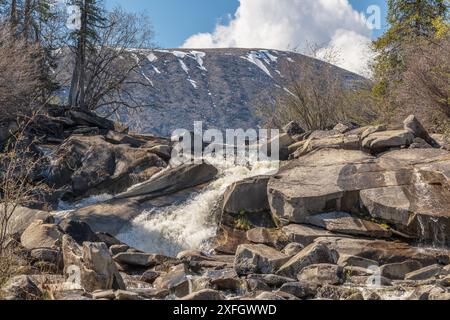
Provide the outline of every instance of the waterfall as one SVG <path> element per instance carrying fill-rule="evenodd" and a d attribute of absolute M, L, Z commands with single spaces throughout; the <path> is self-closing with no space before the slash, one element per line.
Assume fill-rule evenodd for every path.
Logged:
<path fill-rule="evenodd" d="M 155 208 L 143 211 L 131 224 L 116 237 L 131 246 L 146 252 L 175 256 L 181 251 L 190 249 L 208 252 L 211 248 L 211 244 L 216 234 L 218 227 L 212 214 L 212 210 L 226 190 L 233 183 L 250 177 L 277 173 L 278 162 L 258 162 L 251 166 L 231 165 L 209 159 L 208 161 L 219 169 L 218 179 L 214 181 L 204 190 L 182 203 L 162 208 Z"/>

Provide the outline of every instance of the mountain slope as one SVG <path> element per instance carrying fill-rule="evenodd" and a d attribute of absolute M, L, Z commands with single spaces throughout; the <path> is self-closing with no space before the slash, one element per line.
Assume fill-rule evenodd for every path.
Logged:
<path fill-rule="evenodd" d="M 142 81 L 147 81 L 151 87 L 136 86 L 133 90 L 133 94 L 142 98 L 152 107 L 141 110 L 130 115 L 124 112 L 120 112 L 120 120 L 129 124 L 133 130 L 161 135 L 169 135 L 176 129 L 183 128 L 191 130 L 195 121 L 203 121 L 205 128 L 231 129 L 240 128 L 255 128 L 261 121 L 256 110 L 258 103 L 274 103 L 274 97 L 280 94 L 288 95 L 289 74 L 299 60 L 305 61 L 310 64 L 315 64 L 319 73 L 325 63 L 296 53 L 272 50 L 252 49 L 202 49 L 194 50 L 173 49 L 169 50 L 136 50 L 130 51 L 141 66 Z M 336 67 L 336 72 L 344 83 L 364 80 L 361 77 Z"/>

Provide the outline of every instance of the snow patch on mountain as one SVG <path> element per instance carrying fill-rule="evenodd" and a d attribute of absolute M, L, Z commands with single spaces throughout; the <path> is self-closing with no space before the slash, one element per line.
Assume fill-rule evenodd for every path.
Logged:
<path fill-rule="evenodd" d="M 273 78 L 270 72 L 263 62 L 264 60 L 267 64 L 268 63 L 266 55 L 260 52 L 256 51 L 252 51 L 246 56 L 241 57 L 241 58 L 250 62 L 254 64 L 270 77 Z"/>

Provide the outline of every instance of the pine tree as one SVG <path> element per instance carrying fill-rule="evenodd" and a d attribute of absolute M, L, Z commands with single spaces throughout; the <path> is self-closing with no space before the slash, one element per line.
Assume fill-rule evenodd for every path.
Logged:
<path fill-rule="evenodd" d="M 73 72 L 69 97 L 69 105 L 73 108 L 78 107 L 82 109 L 88 109 L 87 103 L 85 100 L 85 86 L 87 61 L 88 55 L 96 51 L 95 46 L 99 39 L 98 29 L 104 27 L 106 23 L 105 13 L 101 1 L 97 0 L 73 0 L 72 3 L 80 8 L 81 15 L 80 20 L 80 28 L 72 32 L 71 37 L 74 49 L 75 49 L 75 63 Z"/>
<path fill-rule="evenodd" d="M 376 82 L 373 91 L 375 96 L 383 106 L 392 106 L 394 103 L 396 88 L 401 81 L 402 74 L 406 69 L 405 61 L 403 53 L 405 47 L 415 42 L 419 43 L 424 39 L 432 39 L 436 34 L 440 32 L 439 27 L 443 23 L 448 25 L 449 0 L 388 0 L 388 18 L 389 28 L 384 35 L 374 42 L 374 48 L 379 54 L 375 61 L 374 70 L 374 77 Z"/>

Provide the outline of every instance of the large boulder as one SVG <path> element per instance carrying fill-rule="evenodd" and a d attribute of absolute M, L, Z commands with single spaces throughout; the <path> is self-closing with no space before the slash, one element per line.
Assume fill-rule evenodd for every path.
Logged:
<path fill-rule="evenodd" d="M 412 144 L 414 139 L 414 135 L 410 131 L 404 130 L 395 130 L 393 131 L 387 131 L 379 132 L 371 134 L 366 138 L 362 142 L 362 147 L 371 151 L 377 153 L 393 148 L 397 148 L 406 147 Z"/>
<path fill-rule="evenodd" d="M 434 265 L 428 266 L 411 272 L 405 275 L 405 280 L 411 280 L 415 281 L 426 280 L 434 278 L 440 276 L 444 276 L 448 274 L 449 273 L 445 271 L 441 265 L 435 264 Z"/>
<path fill-rule="evenodd" d="M 333 264 L 317 264 L 308 266 L 302 269 L 297 276 L 299 281 L 304 281 L 310 283 L 316 283 L 322 285 L 339 285 L 343 283 L 343 270 L 340 266 Z"/>
<path fill-rule="evenodd" d="M 122 265 L 130 266 L 135 267 L 148 268 L 167 263 L 175 264 L 173 263 L 180 263 L 176 259 L 160 255 L 136 252 L 123 252 L 118 254 L 113 257 L 114 261 Z"/>
<path fill-rule="evenodd" d="M 444 150 L 434 149 L 407 149 L 388 152 L 376 158 L 359 151 L 327 149 L 317 151 L 290 163 L 268 182 L 268 194 L 269 202 L 273 214 L 284 223 L 306 223 L 314 215 L 332 212 L 345 212 L 358 215 L 364 213 L 377 219 L 412 237 L 441 244 L 449 243 L 450 217 L 449 211 L 450 205 L 450 153 Z"/>
<path fill-rule="evenodd" d="M 371 221 L 366 220 L 354 217 L 348 213 L 340 212 L 331 212 L 322 214 L 314 215 L 307 218 L 307 222 L 312 225 L 323 228 L 334 233 L 347 234 L 347 235 L 362 236 L 377 238 L 389 238 L 392 234 L 389 230 Z"/>
<path fill-rule="evenodd" d="M 188 273 L 184 264 L 179 265 L 171 268 L 168 273 L 162 275 L 155 280 L 153 286 L 158 289 L 164 289 L 168 290 L 177 297 L 181 298 L 186 296 L 190 293 L 191 289 L 191 281 L 189 273 Z"/>
<path fill-rule="evenodd" d="M 412 133 L 415 137 L 420 138 L 427 142 L 427 143 L 433 147 L 438 147 L 439 145 L 429 134 L 428 132 L 421 123 L 414 115 L 410 115 L 409 117 L 404 120 L 404 129 Z"/>
<path fill-rule="evenodd" d="M 246 275 L 254 273 L 259 274 L 274 274 L 289 258 L 289 257 L 274 249 L 265 245 L 259 244 L 254 245 L 242 245 L 238 247 L 235 257 L 234 267 L 237 274 L 240 275 Z"/>
<path fill-rule="evenodd" d="M 96 290 L 119 289 L 125 289 L 125 285 L 122 278 L 117 269 L 107 247 L 104 243 L 99 243 L 85 242 L 83 245 L 83 257 L 82 255 L 83 264 L 81 270 L 81 284 L 87 291 L 92 292 Z"/>
<path fill-rule="evenodd" d="M 270 177 L 266 176 L 262 176 L 258 177 L 252 177 L 232 184 L 225 192 L 224 199 L 223 212 L 238 214 L 242 212 L 251 213 L 256 213 L 270 210 L 267 195 L 267 185 Z"/>
<path fill-rule="evenodd" d="M 312 244 L 293 257 L 288 260 L 279 270 L 277 274 L 283 276 L 292 278 L 296 278 L 298 273 L 307 266 L 315 264 L 336 264 L 339 258 L 339 254 L 335 250 L 330 250 L 327 246 L 320 244 Z"/>
<path fill-rule="evenodd" d="M 403 280 L 408 273 L 415 271 L 422 268 L 422 264 L 420 262 L 413 260 L 408 260 L 396 263 L 392 263 L 381 266 L 380 271 L 382 276 L 392 280 Z"/>
<path fill-rule="evenodd" d="M 81 245 L 85 242 L 100 242 L 99 237 L 95 234 L 87 223 L 81 221 L 77 221 L 69 219 L 64 219 L 59 223 L 59 227 L 63 233 L 71 236 L 77 243 Z"/>
<path fill-rule="evenodd" d="M 131 199 L 126 199 L 122 200 L 113 200 L 102 203 L 92 205 L 84 208 L 78 209 L 70 213 L 66 218 L 74 221 L 78 221 L 82 223 L 86 223 L 94 232 L 102 232 L 110 234 L 114 236 L 120 233 L 121 230 L 130 224 L 132 220 L 142 213 L 142 208 L 139 202 Z"/>
<path fill-rule="evenodd" d="M 71 197 L 77 197 L 105 193 L 120 193 L 135 183 L 145 181 L 159 170 L 149 170 L 156 167 L 160 169 L 166 166 L 165 162 L 155 154 L 144 148 L 133 148 L 129 145 L 117 145 L 107 142 L 103 136 L 81 136 L 75 135 L 66 140 L 56 151 L 52 158 L 51 164 L 48 170 L 47 177 L 48 182 L 56 187 L 71 186 Z"/>
<path fill-rule="evenodd" d="M 314 245 L 322 245 L 339 253 L 339 256 L 350 256 L 359 257 L 375 261 L 380 265 L 403 262 L 409 260 L 414 260 L 426 266 L 438 263 L 447 264 L 450 262 L 450 252 L 446 250 L 439 251 L 429 250 L 424 250 L 420 248 L 413 247 L 405 243 L 381 240 L 374 240 L 339 237 L 326 237 L 316 239 Z"/>
<path fill-rule="evenodd" d="M 21 244 L 26 248 L 30 250 L 38 248 L 50 248 L 59 247 L 63 236 L 63 232 L 59 229 L 57 225 L 51 224 L 45 224 L 43 221 L 39 220 L 32 223 L 23 233 L 21 237 Z"/>
<path fill-rule="evenodd" d="M 21 235 L 32 223 L 38 220 L 44 221 L 46 223 L 53 223 L 54 219 L 51 213 L 44 211 L 32 209 L 25 207 L 21 206 L 17 206 L 12 215 L 10 220 L 8 224 L 8 233 L 12 235 L 15 234 Z"/>
<path fill-rule="evenodd" d="M 148 181 L 117 196 L 116 198 L 120 199 L 138 197 L 149 199 L 173 193 L 209 182 L 216 177 L 218 170 L 212 165 L 205 163 L 199 164 L 189 164 L 183 165 L 170 169 Z"/>
<path fill-rule="evenodd" d="M 67 235 L 63 237 L 62 245 L 64 264 L 64 273 L 68 282 L 81 287 L 90 292 L 98 290 L 121 289 L 126 290 L 125 284 L 111 256 L 107 246 L 103 243 L 84 242 L 82 247 L 78 245 L 74 239 Z"/>
<path fill-rule="evenodd" d="M 289 147 L 291 154 L 292 152 L 291 158 L 296 159 L 300 157 L 304 156 L 316 150 L 325 149 L 329 148 L 332 149 L 357 150 L 361 150 L 360 137 L 357 135 L 348 135 L 338 134 L 338 135 L 322 138 L 311 138 L 305 141 L 294 144 Z"/>
<path fill-rule="evenodd" d="M 282 228 L 283 233 L 287 236 L 288 240 L 292 242 L 301 244 L 305 247 L 309 245 L 314 242 L 317 238 L 328 237 L 333 237 L 337 236 L 333 233 L 323 229 L 311 226 L 305 225 L 293 224 L 288 225 Z"/>

